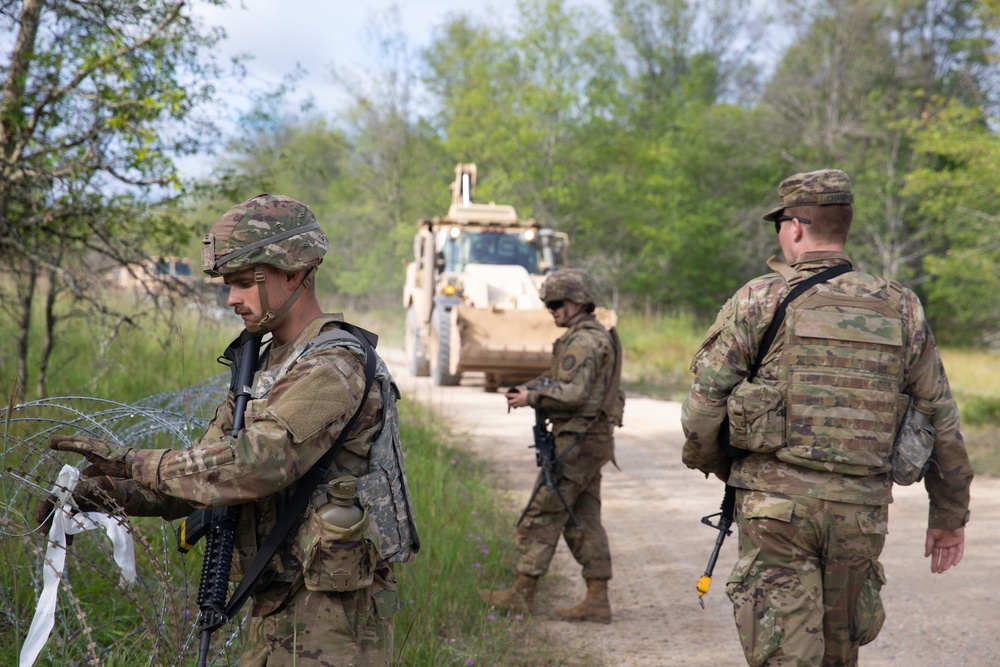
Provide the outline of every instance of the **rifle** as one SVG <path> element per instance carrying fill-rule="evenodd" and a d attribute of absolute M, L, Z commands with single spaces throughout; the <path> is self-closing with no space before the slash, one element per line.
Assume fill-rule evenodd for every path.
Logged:
<path fill-rule="evenodd" d="M 520 525 L 537 494 L 543 485 L 555 493 L 568 513 L 576 528 L 583 528 L 566 501 L 554 478 L 556 462 L 554 435 L 549 431 L 545 410 L 535 409 L 536 420 L 533 429 L 534 443 L 528 447 L 536 450 L 536 463 L 542 470 L 542 475 L 535 487 L 524 510 L 516 522 L 515 527 Z"/>
<path fill-rule="evenodd" d="M 704 574 L 697 581 L 698 599 L 700 605 L 704 610 L 703 596 L 708 592 L 711 582 L 713 572 L 722 546 L 726 537 L 732 533 L 731 528 L 735 518 L 735 488 L 726 482 L 723 500 L 719 512 L 701 518 L 701 522 L 719 531 L 713 550 L 711 554 Z M 731 462 L 736 459 L 745 457 L 749 452 L 732 447 L 729 441 L 729 422 L 727 417 L 722 423 L 718 437 L 719 443 Z M 713 524 L 710 520 L 714 517 L 718 517 L 717 523 Z"/>
<path fill-rule="evenodd" d="M 240 506 L 230 506 L 196 511 L 183 521 L 177 532 L 178 550 L 187 553 L 202 536 L 206 537 L 206 544 L 197 599 L 199 606 L 199 623 L 201 638 L 198 667 L 205 667 L 210 646 L 212 633 L 228 620 L 225 611 L 234 547 L 234 534 Z M 232 437 L 236 438 L 244 426 L 244 413 L 250 398 L 254 375 L 258 364 L 261 338 L 245 331 L 226 351 L 236 347 L 232 357 L 222 355 L 233 362 L 231 388 L 234 393 L 235 403 L 233 418 Z"/>

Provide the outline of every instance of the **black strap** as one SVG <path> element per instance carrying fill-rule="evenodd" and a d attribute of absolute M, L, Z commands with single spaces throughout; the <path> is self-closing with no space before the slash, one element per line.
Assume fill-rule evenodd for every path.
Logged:
<path fill-rule="evenodd" d="M 226 606 L 224 615 L 227 620 L 233 618 L 253 592 L 267 565 L 278 550 L 293 525 L 306 507 L 319 483 L 326 477 L 335 456 L 360 415 L 373 382 L 376 370 L 376 355 L 368 339 L 369 332 L 347 323 L 340 323 L 341 328 L 348 331 L 357 338 L 366 352 L 365 375 L 365 386 L 358 409 L 344 427 L 331 447 L 298 482 L 295 492 L 278 517 L 274 527 L 267 537 Z"/>
<path fill-rule="evenodd" d="M 841 264 L 824 270 L 804 280 L 793 288 L 782 301 L 778 307 L 769 326 L 761 340 L 757 355 L 746 377 L 746 382 L 751 382 L 755 377 L 763 360 L 770 348 L 785 317 L 785 313 L 789 304 L 810 288 L 845 273 L 852 271 L 851 265 Z"/>

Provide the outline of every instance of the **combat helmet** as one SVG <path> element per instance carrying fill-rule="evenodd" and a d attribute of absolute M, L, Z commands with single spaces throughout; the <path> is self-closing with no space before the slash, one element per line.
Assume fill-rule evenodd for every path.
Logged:
<path fill-rule="evenodd" d="M 319 225 L 313 212 L 307 205 L 285 196 L 263 193 L 233 207 L 216 222 L 203 240 L 202 267 L 206 274 L 215 277 L 231 274 L 253 267 L 264 314 L 260 323 L 246 326 L 251 332 L 268 331 L 274 328 L 277 319 L 287 311 L 305 288 L 311 285 L 317 268 L 328 248 L 328 240 Z M 286 273 L 307 271 L 305 278 L 278 312 L 268 309 L 264 280 L 265 276 L 261 266 L 266 264 Z"/>
<path fill-rule="evenodd" d="M 541 286 L 539 294 L 543 302 L 548 302 L 560 300 L 568 300 L 583 305 L 592 311 L 596 304 L 596 290 L 589 274 L 581 268 L 564 268 L 556 271 L 547 277 Z"/>
<path fill-rule="evenodd" d="M 214 277 L 237 272 L 256 265 L 267 264 L 288 273 L 313 268 L 319 265 L 328 247 L 328 242 L 311 210 L 308 206 L 286 196 L 263 193 L 233 207 L 216 222 L 203 241 L 202 262 L 204 272 Z"/>

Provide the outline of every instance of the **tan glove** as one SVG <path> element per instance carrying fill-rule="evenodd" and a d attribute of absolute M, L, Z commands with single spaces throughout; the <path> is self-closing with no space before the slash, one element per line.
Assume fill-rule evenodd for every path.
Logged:
<path fill-rule="evenodd" d="M 159 517 L 169 520 L 185 517 L 197 509 L 184 500 L 156 494 L 132 479 L 115 479 L 103 476 L 81 477 L 73 491 L 73 498 L 81 512 L 123 513 L 129 516 Z M 33 518 L 46 534 L 51 526 L 52 515 L 58 498 L 52 494 L 47 494 L 33 509 Z M 69 544 L 72 536 L 68 536 Z"/>
<path fill-rule="evenodd" d="M 59 451 L 71 452 L 83 455 L 92 465 L 82 471 L 83 478 L 104 475 L 115 478 L 132 478 L 132 465 L 135 457 L 133 449 L 120 446 L 100 439 L 83 436 L 65 436 L 57 435 L 51 437 L 49 447 L 54 450 Z"/>

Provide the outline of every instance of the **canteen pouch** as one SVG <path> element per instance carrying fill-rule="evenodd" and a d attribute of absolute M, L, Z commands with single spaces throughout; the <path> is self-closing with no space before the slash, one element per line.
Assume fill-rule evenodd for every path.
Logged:
<path fill-rule="evenodd" d="M 310 591 L 341 592 L 353 591 L 369 587 L 373 584 L 378 556 L 378 535 L 367 510 L 357 524 L 348 528 L 343 528 L 324 521 L 313 507 L 307 509 L 308 517 L 291 552 L 302 564 L 305 587 Z"/>
<path fill-rule="evenodd" d="M 936 437 L 936 430 L 930 422 L 928 415 L 933 412 L 932 407 L 924 401 L 911 398 L 902 423 L 897 433 L 890 458 L 893 482 L 903 486 L 910 485 L 922 479 L 929 465 Z"/>
<path fill-rule="evenodd" d="M 778 386 L 767 384 L 758 384 L 751 382 L 742 382 L 737 385 L 727 401 L 728 418 L 730 430 L 730 444 L 736 448 L 756 453 L 770 453 L 776 451 L 784 446 L 785 417 L 784 402 L 781 391 Z"/>

